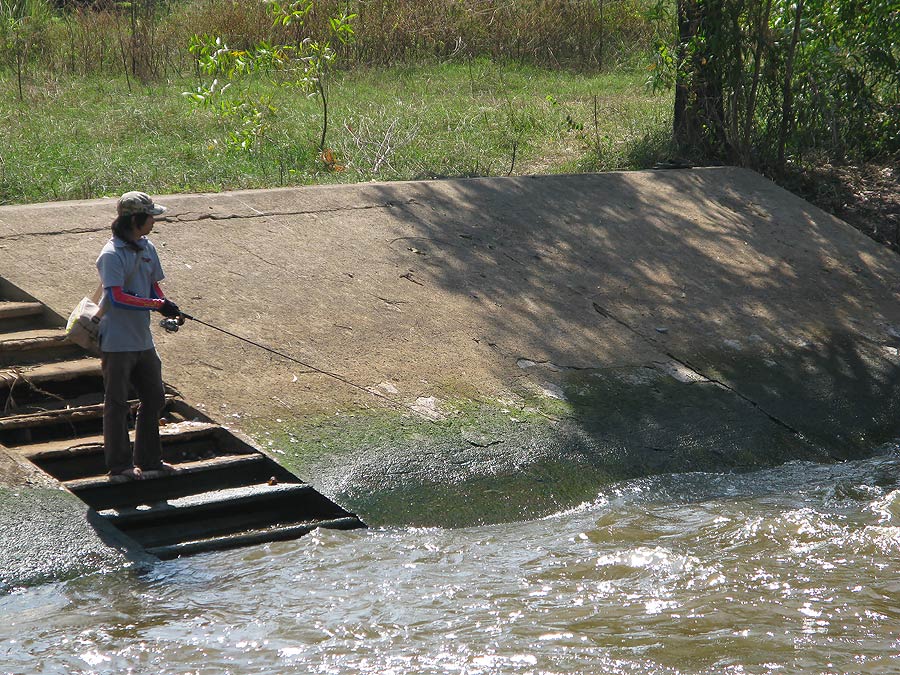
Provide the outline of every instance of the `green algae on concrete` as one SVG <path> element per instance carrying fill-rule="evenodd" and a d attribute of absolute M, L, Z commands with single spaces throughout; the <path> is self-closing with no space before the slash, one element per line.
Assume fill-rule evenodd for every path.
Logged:
<path fill-rule="evenodd" d="M 746 470 L 794 459 L 829 459 L 827 454 L 720 383 L 699 379 L 683 381 L 667 367 L 642 367 L 611 370 L 577 369 L 541 374 L 539 386 L 530 381 L 504 398 L 454 399 L 438 402 L 439 419 L 418 418 L 392 410 L 361 410 L 307 419 L 303 422 L 259 427 L 254 433 L 261 444 L 299 474 L 314 476 L 317 486 L 372 525 L 391 524 L 462 526 L 542 517 L 593 500 L 603 486 L 617 480 L 664 472 Z M 556 383 L 545 382 L 553 374 Z"/>
<path fill-rule="evenodd" d="M 441 402 L 442 418 L 431 420 L 391 411 L 358 411 L 303 421 L 302 425 L 275 426 L 267 432 L 261 429 L 254 435 L 270 453 L 299 474 L 313 477 L 317 487 L 347 508 L 353 508 L 368 525 L 401 524 L 455 526 L 522 519 L 560 509 L 559 491 L 573 490 L 571 477 L 564 489 L 557 486 L 572 466 L 552 467 L 554 456 L 564 455 L 561 449 L 548 452 L 555 442 L 554 421 L 532 408 L 509 408 L 499 402 L 456 400 Z M 586 481 L 577 495 L 580 502 L 596 494 L 597 480 Z M 531 479 L 534 472 L 543 474 L 536 482 Z M 546 470 L 538 472 L 538 464 L 546 464 Z"/>

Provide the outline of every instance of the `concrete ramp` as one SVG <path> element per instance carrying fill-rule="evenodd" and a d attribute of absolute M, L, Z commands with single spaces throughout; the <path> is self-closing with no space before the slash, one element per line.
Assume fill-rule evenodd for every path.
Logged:
<path fill-rule="evenodd" d="M 856 457 L 897 436 L 900 290 L 896 256 L 841 222 L 748 170 L 715 169 L 356 185 L 159 197 L 171 210 L 152 234 L 167 273 L 167 291 L 187 312 L 440 418 L 435 424 L 404 415 L 380 399 L 193 323 L 174 335 L 157 335 L 167 380 L 190 400 L 266 444 L 267 437 L 293 468 L 322 478 L 320 487 L 369 521 L 459 524 L 536 516 L 592 497 L 601 481 L 659 471 L 746 468 L 791 460 Z M 64 315 L 97 282 L 93 262 L 108 235 L 114 200 L 0 207 L 0 274 Z"/>

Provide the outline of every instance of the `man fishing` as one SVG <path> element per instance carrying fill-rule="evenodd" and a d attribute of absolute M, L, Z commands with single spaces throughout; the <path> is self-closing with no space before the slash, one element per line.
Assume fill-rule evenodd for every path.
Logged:
<path fill-rule="evenodd" d="M 162 461 L 159 428 L 159 418 L 165 404 L 165 393 L 161 371 L 161 362 L 155 348 L 150 328 L 150 311 L 157 311 L 169 318 L 179 317 L 181 313 L 177 305 L 165 297 L 159 285 L 164 277 L 156 249 L 146 236 L 152 231 L 156 216 L 166 212 L 166 207 L 156 204 L 145 192 L 126 192 L 117 202 L 117 216 L 111 225 L 113 235 L 101 251 L 96 263 L 104 291 L 101 305 L 105 307 L 99 330 L 102 368 L 105 393 L 103 415 L 104 454 L 110 478 L 117 480 L 138 480 L 144 478 L 147 472 L 175 473 L 175 467 Z M 133 451 L 129 440 L 128 420 L 129 410 L 129 392 L 132 387 L 136 391 L 139 402 L 136 418 Z"/>

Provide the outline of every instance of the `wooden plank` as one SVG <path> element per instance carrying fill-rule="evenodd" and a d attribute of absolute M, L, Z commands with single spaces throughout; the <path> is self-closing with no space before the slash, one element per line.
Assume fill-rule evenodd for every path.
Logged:
<path fill-rule="evenodd" d="M 0 388 L 31 382 L 38 384 L 49 382 L 60 382 L 88 376 L 102 377 L 102 372 L 100 359 L 94 358 L 83 358 L 85 359 L 70 360 L 48 364 L 43 364 L 18 368 L 8 368 L 0 369 Z"/>
<path fill-rule="evenodd" d="M 0 320 L 33 315 L 39 315 L 43 313 L 43 305 L 38 302 L 22 302 L 0 301 Z"/>
<path fill-rule="evenodd" d="M 248 468 L 254 465 L 267 460 L 265 455 L 259 453 L 251 455 L 226 455 L 203 460 L 182 463 L 177 465 L 178 470 L 176 474 L 154 474 L 140 481 L 142 487 L 161 480 L 169 480 L 214 469 L 229 468 Z M 112 485 L 121 485 L 121 482 L 114 482 L 106 475 L 64 481 L 63 485 L 68 489 L 75 492 L 106 488 Z M 136 483 L 132 480 L 129 484 Z"/>
<path fill-rule="evenodd" d="M 87 405 L 44 410 L 30 413 L 0 417 L 0 431 L 21 428 L 28 428 L 94 419 L 102 417 L 103 411 L 103 403 Z M 130 400 L 129 404 L 132 410 L 136 409 L 139 403 L 137 400 Z M 166 398 L 167 404 L 174 399 L 173 395 L 167 393 Z"/>
<path fill-rule="evenodd" d="M 251 513 L 262 504 L 276 502 L 315 493 L 310 485 L 302 483 L 269 485 L 264 483 L 250 486 L 211 491 L 184 497 L 146 508 L 113 513 L 100 512 L 107 520 L 118 527 L 148 526 L 171 521 L 173 529 L 177 535 L 178 522 L 185 519 L 201 517 L 209 515 L 215 517 L 225 512 L 226 508 Z"/>
<path fill-rule="evenodd" d="M 33 462 L 38 463 L 52 459 L 77 454 L 96 452 L 103 448 L 103 435 L 93 435 L 84 437 L 54 440 L 35 444 L 13 447 L 12 451 L 20 453 Z M 163 443 L 174 443 L 206 435 L 210 435 L 223 428 L 218 425 L 202 422 L 185 421 L 160 427 L 160 435 Z M 134 430 L 130 430 L 129 436 L 132 442 L 134 438 Z"/>
<path fill-rule="evenodd" d="M 191 555 L 203 552 L 217 551 L 278 541 L 284 541 L 297 539 L 319 528 L 345 530 L 364 528 L 364 524 L 355 516 L 347 517 L 247 531 L 241 533 L 163 546 L 147 548 L 147 552 L 161 559 L 170 559 L 185 555 Z"/>
<path fill-rule="evenodd" d="M 71 345 L 67 340 L 64 328 L 45 328 L 40 329 L 15 332 L 0 335 L 0 353 L 22 351 Z"/>
<path fill-rule="evenodd" d="M 23 415 L 41 414 L 54 411 L 102 404 L 103 398 L 103 391 L 93 391 L 62 400 L 50 399 L 21 404 L 10 408 L 8 417 Z M 7 417 L 0 417 L 0 419 L 7 419 Z"/>
<path fill-rule="evenodd" d="M 182 542 L 235 534 L 256 529 L 334 518 L 352 516 L 309 486 L 293 484 L 270 486 L 263 482 L 255 485 L 227 490 L 214 491 L 171 501 L 167 504 L 150 504 L 149 508 L 133 513 L 122 519 L 113 517 L 108 521 L 122 529 L 131 537 L 145 547 L 170 545 Z"/>
<path fill-rule="evenodd" d="M 111 482 L 106 475 L 81 478 L 75 476 L 64 484 L 96 511 L 112 515 L 116 513 L 129 513 L 140 507 L 211 492 L 220 492 L 227 489 L 265 484 L 274 477 L 277 482 L 297 484 L 298 479 L 263 455 L 258 453 L 253 455 L 235 456 L 231 455 L 205 460 L 198 464 L 193 460 L 187 460 L 177 463 L 179 470 L 176 474 L 161 474 L 157 472 L 148 472 L 154 477 L 136 481 Z M 96 472 L 103 472 L 105 467 L 99 464 Z M 172 536 L 167 534 L 167 543 L 171 543 Z"/>
<path fill-rule="evenodd" d="M 83 454 L 88 454 L 96 452 L 102 452 L 103 446 L 103 435 L 92 435 L 85 437 L 53 440 L 31 445 L 13 447 L 9 450 L 20 454 L 33 463 L 38 463 L 52 458 Z"/>
<path fill-rule="evenodd" d="M 102 417 L 103 411 L 103 403 L 91 405 L 38 412 L 0 417 L 0 431 L 5 430 L 28 428 L 53 425 L 62 423 L 82 421 L 88 419 L 96 419 Z"/>

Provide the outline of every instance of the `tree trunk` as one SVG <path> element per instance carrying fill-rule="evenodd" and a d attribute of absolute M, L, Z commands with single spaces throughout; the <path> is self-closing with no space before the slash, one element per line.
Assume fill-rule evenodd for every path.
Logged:
<path fill-rule="evenodd" d="M 696 141 L 696 129 L 693 123 L 690 92 L 691 78 L 686 68 L 687 46 L 693 36 L 696 35 L 697 27 L 696 17 L 697 11 L 695 0 L 677 0 L 677 19 L 679 39 L 676 55 L 677 68 L 676 72 L 673 129 L 674 140 L 679 148 L 689 148 L 694 146 Z"/>
<path fill-rule="evenodd" d="M 799 40 L 801 20 L 803 5 L 803 0 L 797 0 L 795 12 L 793 32 L 785 66 L 785 77 L 783 87 L 783 101 L 781 125 L 779 134 L 777 167 L 779 171 L 783 171 L 785 164 L 786 141 L 791 125 L 793 114 L 792 106 L 793 102 L 792 75 L 796 46 Z"/>
<path fill-rule="evenodd" d="M 677 66 L 673 125 L 674 139 L 680 150 L 707 160 L 719 160 L 729 158 L 732 154 L 728 140 L 724 107 L 724 90 L 722 62 L 726 55 L 711 53 L 710 37 L 721 31 L 723 19 L 723 0 L 678 0 L 678 15 L 679 43 L 676 56 Z"/>
<path fill-rule="evenodd" d="M 761 16 L 757 26 L 757 42 L 755 47 L 753 64 L 753 72 L 750 92 L 746 107 L 742 143 L 742 153 L 745 157 L 749 156 L 750 148 L 750 137 L 753 123 L 755 119 L 757 97 L 760 78 L 763 50 L 765 43 L 766 32 L 768 28 L 771 11 L 772 0 L 767 0 L 765 9 Z"/>

